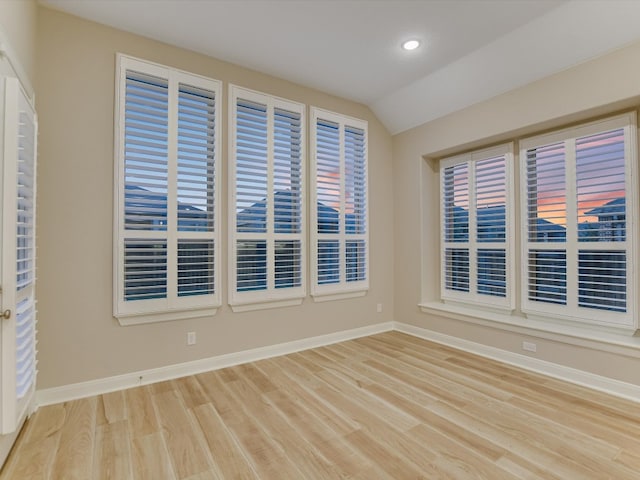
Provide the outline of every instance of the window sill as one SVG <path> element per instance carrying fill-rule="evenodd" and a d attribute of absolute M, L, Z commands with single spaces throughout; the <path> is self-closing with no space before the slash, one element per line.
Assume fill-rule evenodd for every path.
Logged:
<path fill-rule="evenodd" d="M 600 328 L 590 325 L 580 327 L 561 322 L 551 318 L 546 319 L 527 317 L 513 313 L 501 313 L 494 311 L 486 311 L 466 306 L 448 304 L 437 301 L 418 304 L 423 313 L 436 315 L 484 326 L 536 337 L 615 353 L 640 359 L 640 338 L 633 330 L 617 330 Z"/>
<path fill-rule="evenodd" d="M 302 304 L 304 298 L 294 298 L 294 299 L 266 301 L 255 302 L 255 303 L 230 304 L 231 309 L 234 313 L 239 312 L 246 312 L 260 310 L 293 306 L 297 306 Z"/>
<path fill-rule="evenodd" d="M 362 297 L 366 295 L 367 290 L 359 290 L 355 291 L 332 293 L 319 293 L 311 294 L 315 302 L 323 302 L 354 298 Z"/>
<path fill-rule="evenodd" d="M 156 323 L 197 318 L 208 317 L 215 315 L 218 309 L 217 307 L 210 307 L 206 308 L 188 310 L 164 311 L 126 314 L 114 314 L 121 326 L 130 326 L 142 324 Z"/>

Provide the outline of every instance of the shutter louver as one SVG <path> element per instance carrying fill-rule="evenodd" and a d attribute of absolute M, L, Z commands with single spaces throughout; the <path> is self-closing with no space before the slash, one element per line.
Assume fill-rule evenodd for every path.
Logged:
<path fill-rule="evenodd" d="M 215 164 L 215 123 L 216 105 L 214 92 L 180 84 L 178 104 L 178 136 L 177 187 L 178 231 L 214 232 Z"/>
<path fill-rule="evenodd" d="M 267 109 L 266 105 L 239 99 L 236 106 L 237 112 L 236 130 L 235 184 L 237 216 L 236 221 L 236 232 L 266 233 L 267 229 L 268 187 L 268 130 Z"/>
<path fill-rule="evenodd" d="M 444 194 L 445 216 L 444 220 L 445 242 L 469 242 L 469 197 L 468 193 L 469 187 L 468 163 L 461 163 L 445 169 L 444 176 Z"/>
<path fill-rule="evenodd" d="M 368 288 L 368 202 L 367 127 L 366 123 L 328 112 L 312 109 L 314 131 L 313 154 L 314 202 L 313 209 L 315 224 L 312 228 L 312 236 L 315 247 L 313 255 L 314 283 L 313 295 L 317 297 L 364 291 Z"/>
<path fill-rule="evenodd" d="M 178 297 L 186 296 L 214 294 L 215 290 L 215 255 L 214 240 L 190 240 L 178 240 Z"/>
<path fill-rule="evenodd" d="M 470 262 L 468 249 L 454 248 L 447 248 L 445 251 L 445 289 L 463 292 L 470 292 Z"/>
<path fill-rule="evenodd" d="M 278 234 L 293 233 L 297 234 L 301 233 L 302 212 L 302 198 L 301 193 L 302 189 L 301 140 L 301 121 L 300 114 L 276 108 L 274 114 L 274 150 L 273 173 L 274 205 L 274 232 Z"/>
<path fill-rule="evenodd" d="M 301 262 L 302 256 L 300 241 L 287 241 L 279 240 L 275 242 L 275 288 L 288 288 L 301 286 L 302 282 Z"/>
<path fill-rule="evenodd" d="M 577 139 L 576 144 L 577 209 L 578 217 L 579 241 L 584 242 L 596 241 L 601 242 L 620 242 L 626 240 L 625 162 L 624 151 L 624 137 L 622 129 Z"/>
<path fill-rule="evenodd" d="M 120 56 L 119 111 L 118 136 L 120 143 L 117 177 L 119 183 L 118 214 L 119 243 L 117 249 L 118 301 L 115 306 L 115 314 L 122 324 L 130 324 L 192 317 L 213 314 L 219 303 L 217 253 L 220 245 L 218 227 L 218 177 L 217 166 L 219 147 L 218 97 L 221 86 L 219 82 L 165 67 Z"/>
<path fill-rule="evenodd" d="M 635 209 L 629 193 L 634 186 L 636 141 L 635 115 L 628 114 L 524 140 L 522 151 L 526 160 L 526 198 L 527 228 L 524 254 L 528 256 L 528 272 L 523 286 L 526 290 L 522 308 L 526 313 L 553 315 L 572 321 L 630 329 L 636 322 L 630 300 L 631 286 L 634 280 L 630 222 Z"/>
<path fill-rule="evenodd" d="M 266 241 L 252 241 L 238 240 L 236 248 L 237 253 L 236 280 L 236 289 L 240 292 L 260 290 L 267 290 L 267 246 Z"/>
<path fill-rule="evenodd" d="M 317 211 L 317 233 L 321 234 L 328 233 L 340 234 L 339 212 L 341 201 L 340 134 L 338 123 L 318 120 L 316 127 L 316 192 L 317 202 L 314 207 Z"/>
<path fill-rule="evenodd" d="M 443 249 L 441 253 L 442 270 L 441 293 L 443 299 L 477 305 L 485 305 L 491 308 L 512 309 L 514 303 L 511 292 L 511 276 L 509 271 L 511 259 L 512 239 L 510 211 L 511 185 L 512 179 L 509 165 L 513 158 L 512 144 L 506 144 L 495 147 L 453 157 L 442 160 L 440 182 Z"/>
<path fill-rule="evenodd" d="M 16 232 L 16 291 L 17 289 L 15 318 L 16 326 L 16 393 L 18 401 L 25 398 L 35 385 L 36 371 L 36 321 L 35 290 L 35 194 L 36 124 L 31 108 L 27 106 L 25 98 L 21 94 L 19 102 L 18 149 L 17 167 Z"/>
<path fill-rule="evenodd" d="M 168 153 L 168 82 L 164 79 L 129 71 L 126 78 L 124 143 L 125 197 L 125 230 L 167 230 L 167 221 L 168 167 L 167 159 Z"/>
<path fill-rule="evenodd" d="M 566 192 L 565 159 L 564 145 L 560 143 L 536 148 L 527 151 L 526 157 L 527 179 L 527 191 L 528 237 L 530 242 L 562 242 L 566 240 Z"/>
<path fill-rule="evenodd" d="M 319 240 L 317 248 L 318 265 L 317 280 L 319 284 L 335 284 L 340 283 L 340 245 L 339 241 L 333 240 Z"/>
<path fill-rule="evenodd" d="M 365 134 L 364 130 L 347 126 L 345 129 L 345 198 L 346 220 L 346 232 L 356 234 L 365 234 L 367 229 L 366 220 L 366 209 L 367 203 L 366 180 L 367 176 L 365 158 Z M 364 244 L 362 248 L 364 252 Z"/>
<path fill-rule="evenodd" d="M 124 243 L 124 274 L 125 278 L 124 287 L 125 300 L 129 301 L 136 300 L 145 300 L 161 298 L 166 298 L 167 294 L 167 244 L 165 239 L 137 239 L 127 238 Z"/>
<path fill-rule="evenodd" d="M 533 301 L 565 305 L 567 302 L 567 265 L 566 252 L 563 250 L 539 250 L 533 249 L 529 251 L 528 260 L 528 276 L 529 280 L 528 295 L 528 299 Z"/>
<path fill-rule="evenodd" d="M 18 303 L 16 310 L 16 391 L 18 399 L 22 399 L 28 392 L 35 381 L 36 368 L 35 331 L 35 308 L 33 300 L 28 298 Z"/>
<path fill-rule="evenodd" d="M 231 304 L 234 309 L 249 309 L 262 308 L 259 304 L 292 300 L 294 305 L 304 294 L 304 224 L 305 206 L 303 186 L 304 180 L 304 148 L 303 115 L 304 109 L 302 105 L 232 86 L 231 93 L 234 112 L 232 128 L 232 154 L 231 183 L 235 223 L 232 237 L 233 253 L 231 273 Z"/>

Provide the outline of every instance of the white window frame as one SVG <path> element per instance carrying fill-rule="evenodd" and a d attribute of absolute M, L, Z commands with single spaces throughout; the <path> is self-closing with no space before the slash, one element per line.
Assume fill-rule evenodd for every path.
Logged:
<path fill-rule="evenodd" d="M 229 260 L 228 275 L 229 295 L 228 302 L 234 312 L 239 312 L 281 307 L 300 305 L 307 294 L 306 285 L 307 269 L 306 214 L 306 105 L 231 84 L 229 88 L 229 151 L 228 174 L 229 202 L 228 218 L 229 244 Z M 237 147 L 236 143 L 237 103 L 239 99 L 258 103 L 267 106 L 267 190 L 266 233 L 237 232 L 236 191 L 236 167 Z M 300 114 L 300 139 L 301 213 L 299 233 L 276 233 L 274 219 L 274 109 L 286 110 Z M 237 240 L 266 240 L 267 250 L 266 258 L 267 264 L 266 273 L 267 285 L 266 289 L 249 291 L 237 291 Z M 300 241 L 300 287 L 275 288 L 275 242 L 289 240 Z"/>
<path fill-rule="evenodd" d="M 515 307 L 513 260 L 513 254 L 515 245 L 514 202 L 515 196 L 513 187 L 514 183 L 513 165 L 514 161 L 514 144 L 512 142 L 443 159 L 439 163 L 440 171 L 439 183 L 440 187 L 440 290 L 441 302 L 479 307 L 488 310 L 496 310 L 504 313 L 512 311 Z M 505 242 L 477 242 L 477 222 L 475 168 L 477 162 L 503 156 L 505 164 Z M 459 164 L 466 164 L 468 171 L 468 187 L 469 203 L 468 226 L 468 242 L 447 242 L 445 227 L 446 206 L 444 201 L 445 189 L 445 169 Z M 504 249 L 505 253 L 506 273 L 505 271 L 506 287 L 505 297 L 477 293 L 477 250 L 492 248 Z M 446 249 L 456 247 L 469 248 L 469 292 L 454 291 L 446 288 Z"/>
<path fill-rule="evenodd" d="M 336 300 L 364 296 L 369 288 L 370 271 L 369 260 L 370 254 L 369 225 L 369 213 L 370 199 L 368 185 L 368 122 L 315 107 L 311 107 L 310 122 L 311 168 L 310 223 L 310 244 L 311 280 L 312 284 L 311 294 L 316 302 Z M 339 233 L 318 233 L 318 217 L 317 213 L 318 191 L 316 179 L 317 171 L 317 120 L 329 121 L 339 125 L 340 175 L 340 182 Z M 345 228 L 346 224 L 345 217 L 345 130 L 348 126 L 362 130 L 365 138 L 364 155 L 365 183 L 364 187 L 365 197 L 365 233 L 347 233 Z M 319 240 L 339 240 L 339 248 L 340 282 L 327 284 L 318 284 L 318 244 Z M 346 260 L 347 252 L 346 245 L 347 241 L 363 241 L 365 246 L 365 280 L 347 282 L 346 277 Z"/>
<path fill-rule="evenodd" d="M 635 264 L 637 257 L 638 230 L 637 127 L 636 112 L 624 114 L 562 130 L 523 139 L 519 142 L 521 171 L 520 179 L 521 227 L 521 293 L 522 311 L 529 318 L 536 320 L 561 322 L 583 327 L 594 326 L 617 330 L 634 331 L 638 329 L 637 314 L 638 310 L 636 290 L 638 270 Z M 575 148 L 575 139 L 617 129 L 624 130 L 625 148 L 626 241 L 613 242 L 579 242 L 577 234 Z M 565 242 L 530 242 L 528 238 L 527 183 L 526 163 L 528 149 L 565 142 L 565 169 L 567 230 Z M 627 312 L 619 312 L 582 307 L 578 307 L 578 250 L 587 248 L 625 250 L 627 279 L 626 290 Z M 532 301 L 528 297 L 528 269 L 526 264 L 529 248 L 566 251 L 567 305 L 561 305 Z"/>
<path fill-rule="evenodd" d="M 222 83 L 216 80 L 121 54 L 116 54 L 116 63 L 114 151 L 115 155 L 114 212 L 114 315 L 121 325 L 128 325 L 209 316 L 214 315 L 221 303 L 220 266 L 220 155 L 221 149 L 220 120 Z M 124 239 L 138 236 L 124 228 L 125 205 L 124 148 L 126 73 L 130 70 L 168 80 L 168 159 L 167 228 L 166 232 L 167 248 L 167 298 L 124 301 Z M 212 92 L 215 97 L 214 156 L 215 167 L 214 188 L 214 217 L 213 232 L 179 232 L 177 224 L 177 184 L 178 90 L 180 83 Z M 179 297 L 177 293 L 178 240 L 214 240 L 214 293 Z M 156 232 L 141 232 L 138 238 L 156 238 Z"/>

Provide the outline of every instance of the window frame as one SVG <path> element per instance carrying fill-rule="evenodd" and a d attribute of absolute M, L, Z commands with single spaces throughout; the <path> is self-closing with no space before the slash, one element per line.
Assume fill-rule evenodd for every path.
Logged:
<path fill-rule="evenodd" d="M 229 123 L 228 152 L 228 240 L 228 302 L 234 312 L 239 312 L 300 305 L 307 295 L 307 241 L 306 166 L 307 162 L 306 147 L 306 105 L 236 85 L 230 83 L 228 98 L 229 111 L 228 118 Z M 266 233 L 237 232 L 237 211 L 236 170 L 237 146 L 236 141 L 237 103 L 238 99 L 265 105 L 267 109 L 267 198 L 273 200 L 267 202 L 266 215 Z M 298 233 L 276 233 L 275 228 L 273 203 L 274 187 L 273 177 L 274 163 L 274 113 L 277 108 L 300 114 L 300 221 Z M 238 254 L 237 241 L 243 237 L 247 240 L 265 241 L 267 250 L 266 261 L 266 276 L 267 288 L 259 290 L 237 291 L 237 258 Z M 300 285 L 284 288 L 275 288 L 275 242 L 289 240 L 300 241 Z"/>
<path fill-rule="evenodd" d="M 368 142 L 368 122 L 363 120 L 312 106 L 310 116 L 310 143 L 311 147 L 310 178 L 310 246 L 311 278 L 311 294 L 315 302 L 328 301 L 365 296 L 370 287 L 370 229 L 369 214 L 370 206 L 369 183 Z M 339 125 L 340 173 L 340 202 L 339 219 L 340 231 L 336 234 L 318 233 L 318 187 L 316 178 L 318 166 L 317 124 L 319 119 Z M 346 195 L 345 182 L 345 130 L 348 126 L 364 131 L 364 153 L 363 157 L 365 209 L 364 218 L 364 233 L 346 233 L 345 200 Z M 336 283 L 318 284 L 318 244 L 320 240 L 339 240 L 339 261 L 340 281 Z M 351 281 L 346 281 L 347 257 L 347 245 L 349 241 L 364 241 L 365 257 L 364 262 L 365 280 Z"/>
<path fill-rule="evenodd" d="M 503 144 L 441 159 L 439 163 L 439 214 L 440 236 L 440 299 L 443 303 L 458 304 L 465 306 L 479 307 L 485 310 L 492 310 L 504 313 L 513 311 L 515 307 L 515 284 L 516 276 L 513 271 L 516 227 L 514 217 L 515 210 L 514 205 L 515 194 L 514 187 L 514 142 L 508 142 Z M 477 162 L 504 157 L 505 174 L 505 242 L 481 242 L 477 240 L 477 206 L 475 175 Z M 463 164 L 467 165 L 469 179 L 468 184 L 469 205 L 468 228 L 468 242 L 450 242 L 446 240 L 445 222 L 446 218 L 445 185 L 445 172 L 447 168 Z M 505 297 L 477 293 L 476 288 L 478 282 L 477 265 L 477 253 L 484 248 L 505 248 Z M 469 292 L 463 292 L 446 289 L 446 253 L 448 248 L 453 248 L 458 245 L 467 245 L 469 253 Z"/>
<path fill-rule="evenodd" d="M 121 325 L 130 325 L 201 317 L 214 315 L 221 303 L 220 260 L 220 206 L 221 100 L 222 82 L 199 75 L 122 54 L 117 52 L 115 73 L 114 146 L 114 261 L 113 278 L 114 298 L 113 313 Z M 167 131 L 167 232 L 161 231 L 131 236 L 136 239 L 162 237 L 167 242 L 167 293 L 165 298 L 126 301 L 124 297 L 125 285 L 124 276 L 125 252 L 124 241 L 132 232 L 125 228 L 125 142 L 126 84 L 127 70 L 160 78 L 167 81 Z M 176 206 L 178 199 L 178 113 L 179 89 L 181 84 L 211 92 L 215 103 L 213 137 L 213 164 L 214 168 L 213 189 L 213 231 L 207 230 L 203 236 L 200 232 L 180 231 L 178 227 L 178 210 Z M 214 292 L 210 294 L 178 296 L 178 240 L 201 240 L 214 241 L 213 252 L 214 259 L 213 272 Z"/>
<path fill-rule="evenodd" d="M 521 272 L 521 309 L 528 319 L 561 322 L 583 327 L 603 327 L 616 330 L 636 331 L 638 327 L 638 302 L 634 293 L 638 275 L 634 263 L 637 259 L 638 227 L 638 219 L 637 136 L 637 120 L 635 111 L 525 138 L 519 141 L 520 173 L 520 204 Z M 624 135 L 626 218 L 626 240 L 613 242 L 579 242 L 577 215 L 576 139 L 619 129 L 623 130 Z M 564 142 L 565 182 L 565 195 L 567 223 L 565 242 L 529 242 L 527 190 L 527 152 L 532 149 Z M 623 244 L 626 255 L 626 286 L 627 312 L 619 312 L 578 306 L 578 257 L 580 250 L 589 249 L 589 244 L 596 244 L 599 249 L 610 245 L 618 251 Z M 564 250 L 566 258 L 567 305 L 538 302 L 529 299 L 529 270 L 525 262 L 529 257 L 529 249 L 541 247 L 548 250 Z"/>

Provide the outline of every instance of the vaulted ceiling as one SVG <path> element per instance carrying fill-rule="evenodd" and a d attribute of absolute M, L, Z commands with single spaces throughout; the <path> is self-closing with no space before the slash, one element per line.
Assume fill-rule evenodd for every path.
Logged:
<path fill-rule="evenodd" d="M 251 0 L 40 0 L 41 4 L 91 20 L 201 53 L 305 85 L 368 105 L 392 133 L 400 132 L 603 54 L 639 39 L 640 0 Z M 410 52 L 401 49 L 402 40 L 419 39 L 422 47 Z"/>

